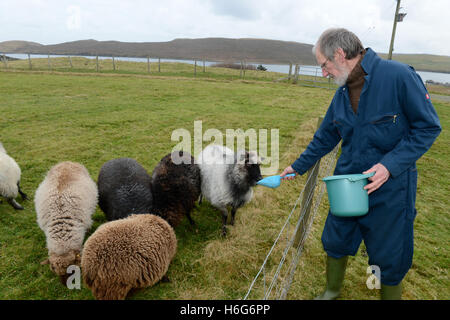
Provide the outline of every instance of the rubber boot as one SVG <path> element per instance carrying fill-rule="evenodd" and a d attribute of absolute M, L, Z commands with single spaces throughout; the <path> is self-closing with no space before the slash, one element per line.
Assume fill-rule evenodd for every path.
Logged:
<path fill-rule="evenodd" d="M 402 288 L 401 281 L 398 285 L 394 286 L 385 285 L 381 284 L 381 288 L 380 295 L 381 300 L 401 300 L 402 290 Z"/>
<path fill-rule="evenodd" d="M 315 298 L 315 300 L 334 300 L 339 296 L 342 285 L 344 278 L 346 268 L 348 259 L 348 255 L 338 259 L 328 256 L 327 255 L 326 268 L 327 286 L 325 292 Z"/>

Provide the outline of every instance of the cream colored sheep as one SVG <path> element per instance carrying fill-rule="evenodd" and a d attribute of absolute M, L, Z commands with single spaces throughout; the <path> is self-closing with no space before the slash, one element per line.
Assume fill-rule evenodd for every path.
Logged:
<path fill-rule="evenodd" d="M 19 192 L 21 195 L 23 200 L 27 200 L 27 195 L 23 193 L 20 187 L 21 170 L 19 166 L 13 158 L 8 155 L 1 142 L 0 143 L 0 195 L 6 198 L 8 203 L 16 210 L 21 210 L 25 209 L 15 200 Z"/>
<path fill-rule="evenodd" d="M 112 221 L 101 225 L 87 240 L 83 250 L 81 263 L 83 279 L 87 287 L 91 288 L 94 298 L 102 300 L 112 300 L 125 299 L 131 289 L 149 287 L 161 280 L 166 273 L 170 263 L 176 253 L 177 243 L 176 237 L 172 228 L 164 219 L 152 214 L 135 214 L 123 219 Z"/>
<path fill-rule="evenodd" d="M 52 271 L 60 276 L 62 280 L 66 277 L 67 268 L 71 265 L 79 265 L 81 261 L 80 256 L 86 231 L 91 227 L 92 221 L 91 217 L 96 208 L 98 197 L 97 185 L 91 178 L 86 168 L 82 164 L 71 162 L 62 162 L 51 168 L 36 191 L 34 199 L 38 225 L 45 232 L 49 258 L 42 263 L 48 262 Z"/>

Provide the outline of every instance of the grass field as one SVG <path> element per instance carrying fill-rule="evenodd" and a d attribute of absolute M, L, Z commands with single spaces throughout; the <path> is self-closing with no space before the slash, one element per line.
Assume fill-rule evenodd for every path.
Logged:
<path fill-rule="evenodd" d="M 37 187 L 51 166 L 65 160 L 77 161 L 85 165 L 95 181 L 102 163 L 117 157 L 132 157 L 141 163 L 150 173 L 161 158 L 171 151 L 176 142 L 171 141 L 172 130 L 184 128 L 192 132 L 194 120 L 203 120 L 203 131 L 214 127 L 224 132 L 228 128 L 280 129 L 280 169 L 291 163 L 305 147 L 313 135 L 318 116 L 323 115 L 333 95 L 333 91 L 257 80 L 225 80 L 219 78 L 198 78 L 166 75 L 161 76 L 93 74 L 0 72 L 0 138 L 9 154 L 15 158 L 22 170 L 22 187 L 32 200 Z M 206 202 L 193 211 L 192 216 L 199 228 L 195 232 L 185 219 L 175 230 L 178 241 L 177 254 L 168 271 L 171 283 L 161 283 L 133 295 L 130 299 L 239 299 L 244 296 L 287 216 L 305 181 L 304 176 L 274 190 L 257 187 L 253 201 L 237 213 L 235 226 L 230 228 L 228 238 L 220 237 L 221 220 L 218 213 Z M 450 120 L 449 104 L 435 103 L 444 130 L 430 151 L 418 162 L 419 174 L 414 263 L 404 282 L 404 299 L 446 299 L 450 298 L 449 267 L 449 219 L 447 210 L 449 203 L 449 135 L 447 130 Z M 93 299 L 91 292 L 83 286 L 81 290 L 67 290 L 47 266 L 39 264 L 47 257 L 45 237 L 37 225 L 33 202 L 19 200 L 26 210 L 14 211 L 7 203 L 0 204 L 0 299 Z M 287 299 L 310 299 L 319 293 L 324 286 L 325 256 L 319 242 L 328 205 L 325 200 L 320 207 Z M 351 260 L 342 295 L 342 299 L 376 299 L 378 294 L 365 288 L 367 258 L 362 250 Z M 86 237 L 105 221 L 103 213 L 97 208 L 93 226 Z"/>

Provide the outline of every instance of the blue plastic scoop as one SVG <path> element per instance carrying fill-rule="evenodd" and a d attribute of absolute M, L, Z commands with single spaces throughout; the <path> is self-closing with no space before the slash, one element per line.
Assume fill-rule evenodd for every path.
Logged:
<path fill-rule="evenodd" d="M 260 185 L 271 188 L 276 188 L 280 186 L 281 182 L 282 179 L 280 175 L 273 175 L 275 176 L 270 176 L 265 178 L 258 181 L 257 184 Z M 295 176 L 295 173 L 291 173 L 293 174 L 288 174 L 284 176 L 286 177 Z"/>

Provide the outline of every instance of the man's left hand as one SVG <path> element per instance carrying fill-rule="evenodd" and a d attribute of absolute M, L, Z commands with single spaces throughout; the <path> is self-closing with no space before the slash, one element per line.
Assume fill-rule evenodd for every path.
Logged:
<path fill-rule="evenodd" d="M 374 176 L 368 178 L 368 180 L 372 182 L 368 184 L 363 188 L 368 191 L 368 195 L 369 194 L 381 187 L 389 178 L 390 177 L 390 173 L 385 166 L 380 163 L 378 163 L 368 170 L 363 172 L 363 174 L 365 174 L 370 173 L 375 171 L 376 172 Z"/>

